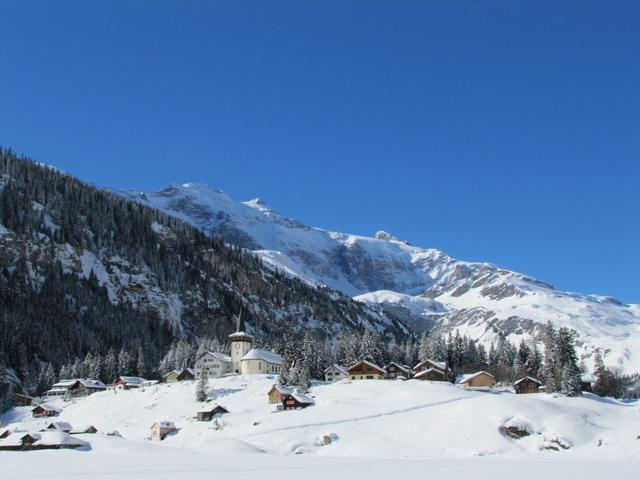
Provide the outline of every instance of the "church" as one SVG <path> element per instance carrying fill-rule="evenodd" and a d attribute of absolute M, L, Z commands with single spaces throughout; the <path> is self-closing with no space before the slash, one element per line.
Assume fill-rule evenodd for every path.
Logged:
<path fill-rule="evenodd" d="M 205 352 L 196 359 L 194 368 L 197 379 L 203 370 L 208 378 L 218 378 L 228 374 L 240 374 L 244 375 L 259 374 L 278 374 L 283 361 L 282 357 L 274 352 L 258 348 L 253 348 L 254 338 L 245 332 L 240 330 L 228 336 L 231 346 L 230 356 L 217 352 Z"/>

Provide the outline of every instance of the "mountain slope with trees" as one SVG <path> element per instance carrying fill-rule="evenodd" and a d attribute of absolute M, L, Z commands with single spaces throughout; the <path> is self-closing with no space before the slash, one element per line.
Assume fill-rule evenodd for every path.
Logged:
<path fill-rule="evenodd" d="M 55 169 L 37 164 L 0 148 L 0 363 L 15 372 L 28 392 L 36 392 L 46 381 L 49 366 L 56 372 L 64 365 L 70 365 L 89 354 L 104 358 L 126 353 L 126 369 L 137 369 L 138 364 L 147 365 L 141 373 L 150 374 L 177 340 L 205 337 L 222 339 L 235 328 L 238 313 L 242 308 L 247 329 L 267 338 L 276 337 L 284 332 L 313 330 L 326 337 L 343 331 L 374 330 L 384 335 L 403 337 L 411 334 L 403 324 L 378 309 L 373 309 L 329 288 L 312 286 L 301 280 L 264 265 L 258 257 L 228 244 L 160 211 L 84 183 Z"/>

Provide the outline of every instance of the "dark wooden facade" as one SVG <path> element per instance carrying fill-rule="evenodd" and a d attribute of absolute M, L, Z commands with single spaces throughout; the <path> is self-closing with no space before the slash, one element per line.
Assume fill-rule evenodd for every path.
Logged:
<path fill-rule="evenodd" d="M 282 405 L 284 410 L 293 410 L 297 409 L 306 408 L 314 403 L 310 401 L 302 401 L 298 398 L 292 394 L 283 394 Z"/>
<path fill-rule="evenodd" d="M 197 421 L 205 421 L 207 422 L 212 420 L 216 416 L 217 416 L 229 413 L 229 412 L 226 408 L 218 405 L 209 409 L 204 409 L 197 412 Z"/>
<path fill-rule="evenodd" d="M 390 379 L 395 379 L 401 377 L 407 379 L 412 377 L 413 373 L 410 368 L 396 363 L 395 362 L 391 362 L 384 367 L 385 372 L 386 370 L 385 378 Z"/>
<path fill-rule="evenodd" d="M 514 390 L 516 394 L 527 394 L 538 393 L 541 385 L 539 381 L 531 377 L 526 377 L 519 380 L 514 383 Z"/>
<path fill-rule="evenodd" d="M 32 410 L 32 414 L 34 418 L 45 417 L 51 417 L 59 415 L 59 411 L 53 408 L 48 407 L 43 405 L 38 405 Z"/>
<path fill-rule="evenodd" d="M 369 362 L 365 361 L 361 361 L 350 367 L 347 371 L 349 378 L 353 380 L 362 380 L 383 379 L 385 375 L 385 370 Z"/>

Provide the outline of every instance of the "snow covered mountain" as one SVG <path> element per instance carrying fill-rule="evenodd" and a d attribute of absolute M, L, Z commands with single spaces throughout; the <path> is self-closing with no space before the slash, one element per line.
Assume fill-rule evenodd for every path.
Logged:
<path fill-rule="evenodd" d="M 406 321 L 418 332 L 433 327 L 445 331 L 455 329 L 489 344 L 501 331 L 513 341 L 533 338 L 541 332 L 542 325 L 550 320 L 557 326 L 574 328 L 579 334 L 578 344 L 587 364 L 595 348 L 603 348 L 608 364 L 621 366 L 630 371 L 640 371 L 640 305 L 628 305 L 610 297 L 578 294 L 562 291 L 526 275 L 485 263 L 466 262 L 454 259 L 439 250 L 415 247 L 386 232 L 378 232 L 371 238 L 314 228 L 283 216 L 269 207 L 259 198 L 245 202 L 236 202 L 225 193 L 202 184 L 188 183 L 183 185 L 171 185 L 158 192 L 120 192 L 187 222 L 209 234 L 223 237 L 226 242 L 254 251 L 268 264 L 313 283 L 327 285 L 368 304 L 381 305 Z"/>

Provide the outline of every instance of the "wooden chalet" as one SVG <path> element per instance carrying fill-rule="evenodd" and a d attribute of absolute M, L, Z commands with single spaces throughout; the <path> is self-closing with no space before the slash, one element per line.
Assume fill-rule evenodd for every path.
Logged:
<path fill-rule="evenodd" d="M 290 394 L 294 392 L 293 388 L 283 386 L 278 384 L 274 384 L 267 394 L 268 396 L 268 402 L 272 404 L 277 404 L 282 402 L 284 395 Z"/>
<path fill-rule="evenodd" d="M 101 391 L 105 391 L 106 387 L 100 380 L 90 379 L 77 379 L 63 380 L 53 385 L 51 389 L 45 392 L 44 396 L 50 398 L 55 397 L 74 398 L 87 396 Z"/>
<path fill-rule="evenodd" d="M 125 376 L 121 376 L 116 379 L 116 381 L 109 387 L 115 389 L 128 390 L 145 386 L 148 382 L 143 378 L 139 377 Z"/>
<path fill-rule="evenodd" d="M 428 359 L 421 362 L 414 367 L 414 371 L 415 373 L 414 378 L 423 380 L 438 381 L 451 381 L 453 377 L 452 373 L 446 362 L 440 362 Z M 422 373 L 424 372 L 430 372 L 428 373 Z"/>
<path fill-rule="evenodd" d="M 21 394 L 14 394 L 14 402 L 15 406 L 30 406 L 34 404 L 35 403 L 37 403 L 35 398 L 27 395 Z"/>
<path fill-rule="evenodd" d="M 534 377 L 527 376 L 514 382 L 514 390 L 516 394 L 527 394 L 538 393 L 542 383 Z"/>
<path fill-rule="evenodd" d="M 438 369 L 432 368 L 428 368 L 430 369 L 422 370 L 414 375 L 413 378 L 417 380 L 433 381 L 446 382 L 450 381 L 450 379 L 444 371 Z"/>
<path fill-rule="evenodd" d="M 71 432 L 72 428 L 72 426 L 67 422 L 58 421 L 56 422 L 52 422 L 47 425 L 44 430 L 47 431 L 59 431 L 67 433 Z"/>
<path fill-rule="evenodd" d="M 38 433 L 27 433 L 13 434 L 0 442 L 0 450 L 11 450 L 18 451 L 33 450 L 56 449 L 71 449 L 90 445 L 86 441 L 73 437 L 64 432 L 54 431 L 47 431 Z"/>
<path fill-rule="evenodd" d="M 460 375 L 455 383 L 466 388 L 491 387 L 495 385 L 496 381 L 495 377 L 491 374 L 484 371 L 482 371 L 469 374 Z"/>
<path fill-rule="evenodd" d="M 164 378 L 166 382 L 177 382 L 189 380 L 195 380 L 195 374 L 194 370 L 189 368 L 184 368 L 186 369 L 174 370 L 165 375 Z"/>
<path fill-rule="evenodd" d="M 46 404 L 41 404 L 32 409 L 32 414 L 34 418 L 49 417 L 58 416 L 61 411 L 54 407 L 50 406 Z"/>
<path fill-rule="evenodd" d="M 212 420 L 216 416 L 217 416 L 229 413 L 229 411 L 224 407 L 219 405 L 213 404 L 215 405 L 208 406 L 203 408 L 197 412 L 197 421 L 205 421 L 207 422 Z"/>
<path fill-rule="evenodd" d="M 284 395 L 282 402 L 282 408 L 285 410 L 291 410 L 305 408 L 316 403 L 312 398 L 306 395 L 299 393 L 295 392 Z"/>
<path fill-rule="evenodd" d="M 175 432 L 178 430 L 174 423 L 169 421 L 162 421 L 154 423 L 151 427 L 151 439 L 160 441 L 164 439 L 168 434 Z"/>
<path fill-rule="evenodd" d="M 94 434 L 98 432 L 98 429 L 92 425 L 87 425 L 89 426 L 84 426 L 80 428 L 72 430 L 72 431 L 68 433 L 73 434 Z"/>
<path fill-rule="evenodd" d="M 385 378 L 386 373 L 384 369 L 373 363 L 366 360 L 361 360 L 347 369 L 348 376 L 352 380 L 380 380 Z"/>
<path fill-rule="evenodd" d="M 413 373 L 410 367 L 396 363 L 397 362 L 391 362 L 384 367 L 385 372 L 385 378 L 390 379 L 394 379 L 399 378 L 408 379 L 412 377 Z"/>

